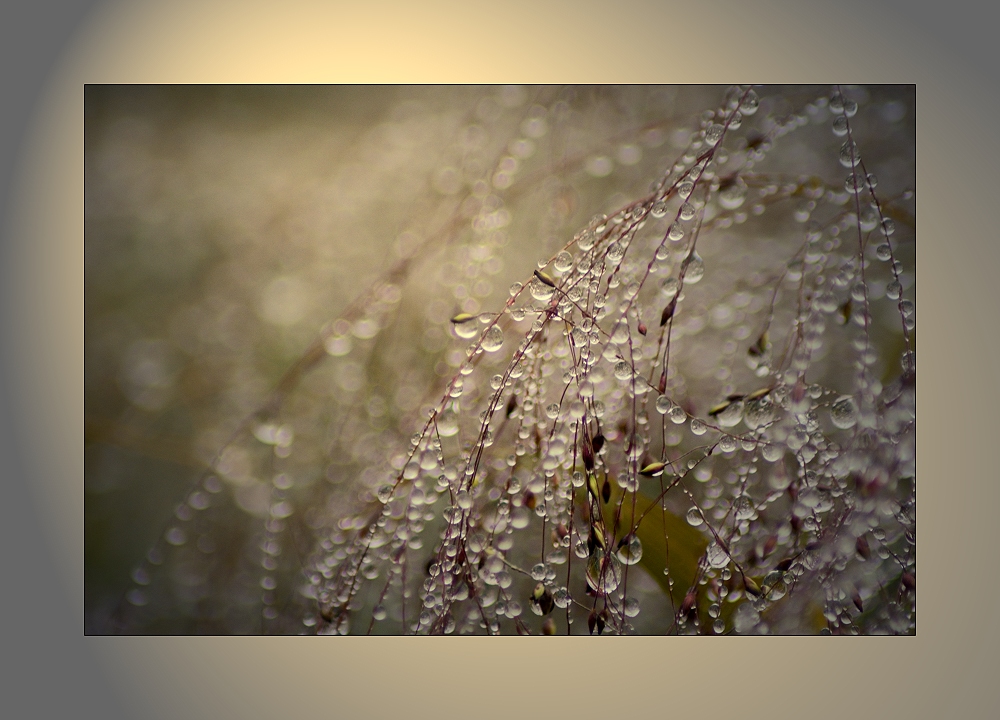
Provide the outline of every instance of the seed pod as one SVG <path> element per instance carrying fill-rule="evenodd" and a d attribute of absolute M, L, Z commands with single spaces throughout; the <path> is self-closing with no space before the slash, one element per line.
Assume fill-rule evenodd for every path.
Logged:
<path fill-rule="evenodd" d="M 786 558 L 778 563 L 775 567 L 776 570 L 783 572 L 787 572 L 790 568 L 793 562 L 794 562 L 793 558 Z"/>
<path fill-rule="evenodd" d="M 903 586 L 910 590 L 915 590 L 915 578 L 912 573 L 906 572 L 901 576 L 901 582 Z"/>
<path fill-rule="evenodd" d="M 556 633 L 556 624 L 552 616 L 545 619 L 542 625 L 542 634 L 546 636 L 554 636 Z"/>
<path fill-rule="evenodd" d="M 845 326 L 849 321 L 852 313 L 853 303 L 851 299 L 849 299 L 839 308 L 840 324 Z"/>
<path fill-rule="evenodd" d="M 656 477 L 662 475 L 666 465 L 664 462 L 655 461 L 645 466 L 640 472 L 640 474 L 650 477 Z"/>
<path fill-rule="evenodd" d="M 536 269 L 533 274 L 538 280 L 549 287 L 556 288 L 556 284 L 554 280 L 547 274 L 540 270 Z"/>
<path fill-rule="evenodd" d="M 743 575 L 744 586 L 747 594 L 758 598 L 761 594 L 761 588 L 753 578 L 747 575 Z"/>
<path fill-rule="evenodd" d="M 600 547 L 602 550 L 606 548 L 606 540 L 602 529 L 599 524 L 594 523 L 591 527 L 589 538 L 593 540 L 595 547 Z"/>
<path fill-rule="evenodd" d="M 762 549 L 762 557 L 766 558 L 768 556 L 775 550 L 777 542 L 777 536 L 771 534 L 766 540 Z"/>
<path fill-rule="evenodd" d="M 507 418 L 510 418 L 517 406 L 517 396 L 513 394 L 509 398 L 506 405 L 505 413 Z"/>
<path fill-rule="evenodd" d="M 681 616 L 690 615 L 695 610 L 696 602 L 696 592 L 692 590 L 686 594 L 681 606 L 680 611 Z"/>
<path fill-rule="evenodd" d="M 585 432 L 580 442 L 581 448 L 581 454 L 584 465 L 588 473 L 593 471 L 595 463 L 594 456 L 594 451 L 590 439 Z"/>
<path fill-rule="evenodd" d="M 806 390 L 805 384 L 801 377 L 800 377 L 792 388 L 791 395 L 792 402 L 798 404 L 805 398 Z"/>
<path fill-rule="evenodd" d="M 592 496 L 595 502 L 598 502 L 600 498 L 600 491 L 596 476 L 596 475 L 588 473 L 588 490 Z"/>
<path fill-rule="evenodd" d="M 476 319 L 477 316 L 467 313 L 460 313 L 451 318 L 451 322 L 456 325 L 463 324 L 470 322 Z"/>
<path fill-rule="evenodd" d="M 554 609 L 554 601 L 551 593 L 540 581 L 535 587 L 533 592 L 530 598 L 530 602 L 534 609 L 542 615 L 548 615 Z"/>
<path fill-rule="evenodd" d="M 604 445 L 605 441 L 605 437 L 599 431 L 592 439 L 591 443 L 595 456 L 600 452 Z"/>
<path fill-rule="evenodd" d="M 593 635 L 597 626 L 598 620 L 598 614 L 596 609 L 591 611 L 588 617 L 588 624 L 589 634 Z M 603 623 L 601 629 L 603 631 Z"/>
<path fill-rule="evenodd" d="M 736 185 L 739 175 L 736 172 L 720 178 L 720 181 L 718 189 L 719 192 L 726 190 Z"/>
<path fill-rule="evenodd" d="M 660 376 L 657 388 L 659 394 L 663 395 L 666 389 L 667 377 L 665 370 Z"/>
<path fill-rule="evenodd" d="M 648 329 L 646 325 L 640 320 L 637 327 L 639 334 L 645 337 L 647 335 Z"/>
<path fill-rule="evenodd" d="M 673 315 L 676 307 L 676 296 L 667 304 L 662 312 L 660 320 L 660 327 L 664 327 Z"/>
<path fill-rule="evenodd" d="M 856 552 L 862 559 L 867 560 L 871 558 L 871 553 L 869 544 L 865 536 L 862 535 L 857 538 L 856 545 Z"/>
<path fill-rule="evenodd" d="M 748 350 L 749 355 L 756 358 L 764 355 L 769 346 L 768 335 L 768 331 L 764 330 L 757 340 Z"/>
<path fill-rule="evenodd" d="M 759 149 L 764 149 L 770 144 L 766 142 L 768 136 L 755 132 L 748 133 L 746 151 L 755 151 Z"/>
<path fill-rule="evenodd" d="M 716 417 L 732 404 L 732 401 L 727 399 L 721 403 L 716 405 L 709 409 L 708 414 L 711 417 Z"/>
<path fill-rule="evenodd" d="M 859 592 L 855 589 L 852 593 L 851 599 L 859 612 L 863 612 L 863 603 L 861 598 Z"/>
<path fill-rule="evenodd" d="M 523 502 L 524 506 L 530 510 L 534 510 L 537 504 L 537 500 L 535 494 L 531 491 L 526 489 L 523 494 Z"/>
<path fill-rule="evenodd" d="M 609 481 L 606 476 L 603 485 L 601 489 L 601 495 L 604 503 L 606 504 L 610 501 L 611 493 L 611 486 Z"/>

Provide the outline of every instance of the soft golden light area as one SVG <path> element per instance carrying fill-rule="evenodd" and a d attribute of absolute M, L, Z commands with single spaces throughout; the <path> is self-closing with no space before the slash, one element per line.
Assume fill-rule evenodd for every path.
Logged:
<path fill-rule="evenodd" d="M 998 343 L 994 315 L 1000 301 L 994 269 L 1000 266 L 994 215 L 997 149 L 995 86 L 978 80 L 936 50 L 934 40 L 901 18 L 824 3 L 774 2 L 753 10 L 746 3 L 564 2 L 303 3 L 285 2 L 118 2 L 101 6 L 60 61 L 33 125 L 17 199 L 15 263 L 5 271 L 5 311 L 15 316 L 14 354 L 19 360 L 17 411 L 30 442 L 31 473 L 69 596 L 82 605 L 82 349 L 83 83 L 240 83 L 836 81 L 844 78 L 917 83 L 921 309 L 920 456 L 920 618 L 917 637 L 889 639 L 776 638 L 705 641 L 676 638 L 621 638 L 616 641 L 489 639 L 479 640 L 91 638 L 113 680 L 141 717 L 241 718 L 304 717 L 508 717 L 513 715 L 650 716 L 735 712 L 746 717 L 992 717 L 998 707 L 994 650 L 1000 635 L 992 602 L 999 591 L 995 555 L 996 508 L 1000 506 L 995 459 Z M 280 325 L 301 311 L 288 285 L 271 287 L 262 312 Z"/>

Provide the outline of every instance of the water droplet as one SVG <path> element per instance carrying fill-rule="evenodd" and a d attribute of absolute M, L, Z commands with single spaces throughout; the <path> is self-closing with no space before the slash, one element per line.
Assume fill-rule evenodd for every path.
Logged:
<path fill-rule="evenodd" d="M 887 243 L 883 243 L 878 245 L 876 249 L 876 256 L 879 260 L 884 262 L 891 260 L 892 256 L 890 245 Z"/>
<path fill-rule="evenodd" d="M 504 342 L 504 336 L 502 331 L 496 324 L 485 332 L 482 338 L 481 345 L 482 349 L 487 352 L 494 352 L 499 350 L 502 346 Z"/>
<path fill-rule="evenodd" d="M 606 555 L 598 548 L 588 563 L 586 577 L 589 586 L 598 596 L 606 596 L 618 588 L 621 580 L 621 564 L 614 555 Z"/>
<path fill-rule="evenodd" d="M 784 579 L 784 574 L 780 571 L 776 570 L 767 574 L 763 579 L 761 583 L 761 591 L 764 598 L 769 601 L 775 601 L 781 599 L 787 592 L 787 586 Z"/>
<path fill-rule="evenodd" d="M 623 539 L 619 546 L 616 554 L 618 559 L 625 565 L 633 565 L 639 562 L 642 556 L 643 550 L 641 542 L 636 535 L 630 534 Z"/>
<path fill-rule="evenodd" d="M 853 167 L 859 164 L 861 159 L 860 154 L 856 145 L 853 141 L 847 141 L 842 146 L 839 153 L 840 163 L 845 167 Z"/>
<path fill-rule="evenodd" d="M 553 602 L 555 606 L 561 609 L 565 609 L 571 602 L 571 598 L 566 588 L 564 587 L 560 587 L 553 591 L 552 596 Z"/>
<path fill-rule="evenodd" d="M 561 251 L 556 257 L 553 262 L 553 265 L 556 271 L 563 273 L 572 268 L 573 262 L 572 255 L 566 251 Z"/>
<path fill-rule="evenodd" d="M 780 459 L 784 453 L 783 447 L 779 445 L 771 443 L 768 443 L 761 446 L 761 453 L 765 460 L 772 463 Z"/>
<path fill-rule="evenodd" d="M 717 569 L 725 568 L 729 563 L 729 557 L 725 550 L 714 541 L 706 550 L 706 560 L 710 567 Z"/>
<path fill-rule="evenodd" d="M 752 519 L 756 512 L 753 504 L 749 497 L 745 495 L 741 495 L 735 500 L 733 507 L 735 514 L 736 520 L 745 520 Z"/>
<path fill-rule="evenodd" d="M 623 381 L 629 381 L 632 377 L 632 370 L 630 365 L 626 361 L 622 360 L 615 364 L 613 373 L 617 379 Z"/>
<path fill-rule="evenodd" d="M 721 411 L 716 414 L 716 420 L 720 427 L 725 427 L 727 428 L 736 426 L 742 418 L 744 408 L 744 404 L 742 400 L 735 400 L 728 403 Z"/>
<path fill-rule="evenodd" d="M 535 276 L 529 283 L 528 288 L 529 292 L 534 299 L 543 302 L 550 300 L 555 292 L 555 288 L 547 284 Z"/>
<path fill-rule="evenodd" d="M 889 282 L 886 288 L 886 297 L 893 300 L 898 300 L 902 293 L 902 288 L 900 282 L 894 279 L 893 281 Z"/>
<path fill-rule="evenodd" d="M 857 421 L 857 409 L 854 400 L 851 396 L 842 396 L 831 405 L 830 410 L 831 420 L 835 426 L 841 429 L 848 429 L 854 426 Z"/>
<path fill-rule="evenodd" d="M 455 335 L 462 339 L 470 339 L 476 336 L 479 331 L 479 325 L 476 321 L 476 317 L 471 315 L 464 314 L 452 319 L 452 326 Z"/>
<path fill-rule="evenodd" d="M 745 406 L 743 419 L 746 426 L 752 430 L 762 426 L 770 424 L 775 419 L 776 413 L 776 408 L 773 402 L 766 396 L 746 401 Z"/>
<path fill-rule="evenodd" d="M 688 261 L 687 267 L 684 276 L 685 283 L 690 284 L 696 284 L 704 277 L 705 271 L 705 265 L 703 259 L 696 253 L 692 253 Z"/>
<path fill-rule="evenodd" d="M 839 137 L 845 136 L 848 132 L 848 119 L 842 115 L 838 115 L 834 119 L 832 124 L 833 134 Z"/>
<path fill-rule="evenodd" d="M 625 320 L 621 320 L 616 326 L 610 339 L 611 344 L 622 345 L 627 343 L 630 337 L 628 324 Z"/>
<path fill-rule="evenodd" d="M 668 411 L 668 415 L 671 421 L 675 424 L 683 424 L 687 419 L 687 414 L 681 406 L 677 405 L 673 405 Z"/>
<path fill-rule="evenodd" d="M 664 416 L 668 412 L 671 406 L 671 402 L 669 398 L 664 395 L 662 395 L 657 398 L 655 405 L 657 412 Z"/>
<path fill-rule="evenodd" d="M 719 143 L 723 136 L 725 129 L 723 125 L 716 123 L 714 123 L 706 129 L 704 137 L 706 145 L 713 146 Z"/>
<path fill-rule="evenodd" d="M 757 112 L 759 105 L 759 97 L 755 91 L 750 89 L 740 103 L 740 110 L 743 115 L 750 116 Z"/>
<path fill-rule="evenodd" d="M 691 420 L 690 429 L 693 434 L 697 436 L 703 435 L 708 429 L 707 425 L 702 421 L 696 418 Z"/>
<path fill-rule="evenodd" d="M 638 601 L 635 597 L 630 597 L 625 600 L 623 607 L 624 614 L 628 617 L 636 617 L 640 611 L 640 606 Z"/>
<path fill-rule="evenodd" d="M 736 438 L 729 435 L 723 435 L 719 441 L 719 448 L 724 453 L 730 453 L 736 451 L 738 444 Z"/>
<path fill-rule="evenodd" d="M 694 217 L 696 212 L 694 207 L 691 203 L 685 202 L 681 207 L 679 212 L 679 216 L 680 220 L 685 221 L 689 221 Z"/>
<path fill-rule="evenodd" d="M 692 506 L 688 511 L 686 515 L 686 519 L 689 525 L 693 527 L 700 527 L 704 522 L 703 516 L 697 507 Z"/>

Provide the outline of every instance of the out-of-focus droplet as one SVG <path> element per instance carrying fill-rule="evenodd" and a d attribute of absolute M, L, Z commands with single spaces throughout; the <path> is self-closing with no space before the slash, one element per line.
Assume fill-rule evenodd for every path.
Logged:
<path fill-rule="evenodd" d="M 850 396 L 842 396 L 831 405 L 830 410 L 830 414 L 831 420 L 835 426 L 841 429 L 848 429 L 854 426 L 857 421 L 857 408 L 853 398 Z"/>

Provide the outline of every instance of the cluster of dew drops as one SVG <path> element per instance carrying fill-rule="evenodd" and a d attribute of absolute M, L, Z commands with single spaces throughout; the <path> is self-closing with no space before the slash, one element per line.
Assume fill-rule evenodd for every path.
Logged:
<path fill-rule="evenodd" d="M 647 193 L 593 219 L 523 281 L 512 284 L 506 304 L 487 312 L 468 302 L 446 322 L 460 355 L 441 395 L 426 408 L 407 444 L 366 474 L 358 512 L 336 514 L 321 526 L 297 588 L 299 630 L 329 634 L 502 634 L 912 632 L 915 624 L 915 380 L 913 274 L 901 258 L 893 212 L 913 194 L 884 200 L 864 162 L 865 139 L 853 130 L 859 104 L 838 88 L 784 114 L 760 113 L 765 102 L 752 87 L 731 88 L 718 108 L 704 112 L 681 154 L 649 184 Z M 813 172 L 757 172 L 765 160 L 781 161 L 782 142 L 809 129 L 820 113 L 835 165 L 849 172 L 842 183 Z M 277 484 L 261 541 L 266 569 L 274 566 L 291 506 Z M 886 361 L 874 316 L 891 304 L 903 350 L 891 372 L 875 373 Z M 650 522 L 670 515 L 686 527 L 672 541 L 698 549 L 686 572 L 671 555 L 671 532 L 649 533 Z M 747 233 L 770 234 L 752 268 L 737 248 Z M 337 358 L 350 351 L 347 325 L 325 337 L 326 353 Z M 273 574 L 264 582 L 265 617 L 276 618 Z M 291 443 L 276 425 L 259 441 L 281 448 Z M 504 211 L 499 202 L 472 221 L 488 224 Z M 510 163 L 498 166 L 499 184 L 509 184 Z"/>

